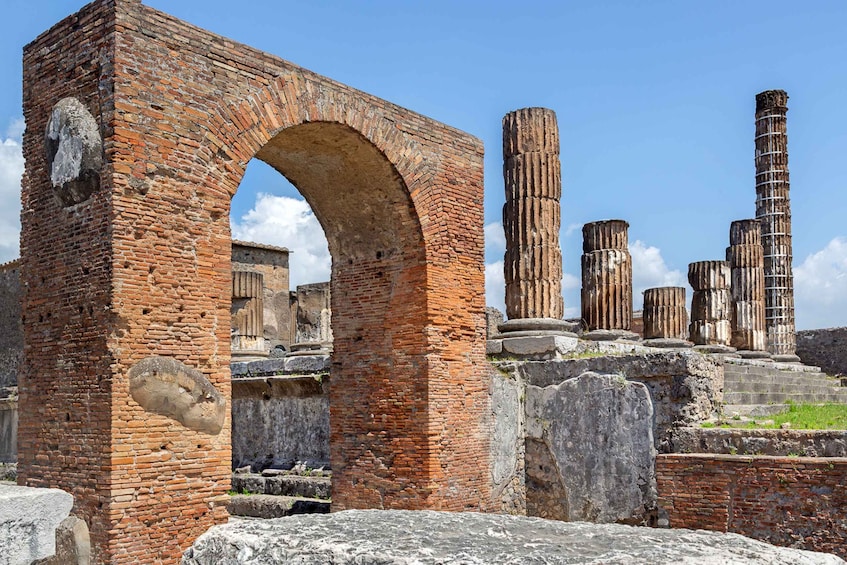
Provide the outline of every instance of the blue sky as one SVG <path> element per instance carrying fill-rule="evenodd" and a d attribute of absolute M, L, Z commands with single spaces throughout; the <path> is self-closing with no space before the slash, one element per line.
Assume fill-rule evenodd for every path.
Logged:
<path fill-rule="evenodd" d="M 238 4 L 213 0 L 147 0 L 146 4 L 472 133 L 482 139 L 486 148 L 486 223 L 489 302 L 502 305 L 502 235 L 498 228 L 503 200 L 500 120 L 507 111 L 526 106 L 546 106 L 558 112 L 563 176 L 562 225 L 566 307 L 572 315 L 578 308 L 581 224 L 599 219 L 621 218 L 629 220 L 636 290 L 666 284 L 684 284 L 688 262 L 723 258 L 731 220 L 754 216 L 753 121 L 755 93 L 777 87 L 790 93 L 788 121 L 798 328 L 847 325 L 847 143 L 847 2 L 678 2 L 489 2 L 315 1 L 296 3 L 246 0 Z M 16 256 L 18 170 L 20 166 L 21 47 L 55 22 L 82 7 L 82 1 L 5 0 L 0 49 L 0 201 L 0 262 Z M 294 281 L 309 282 L 328 277 L 328 258 L 315 237 L 316 224 L 307 207 L 290 199 L 297 192 L 261 164 L 252 164 L 233 205 L 233 233 L 293 248 Z"/>

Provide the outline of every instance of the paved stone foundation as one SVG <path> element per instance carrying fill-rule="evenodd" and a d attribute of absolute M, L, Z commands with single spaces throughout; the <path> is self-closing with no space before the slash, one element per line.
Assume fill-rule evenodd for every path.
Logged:
<path fill-rule="evenodd" d="M 615 524 L 566 523 L 535 518 L 473 513 L 382 511 L 347 511 L 325 515 L 297 516 L 272 520 L 235 521 L 214 528 L 200 538 L 184 557 L 182 565 L 230 565 L 259 561 L 268 565 L 296 562 L 305 565 L 347 565 L 360 564 L 403 565 L 413 563 L 423 565 L 450 564 L 583 564 L 587 563 L 667 565 L 685 563 L 716 565 L 743 563 L 750 565 L 836 565 L 844 562 L 834 556 L 772 546 L 734 534 L 631 527 Z"/>

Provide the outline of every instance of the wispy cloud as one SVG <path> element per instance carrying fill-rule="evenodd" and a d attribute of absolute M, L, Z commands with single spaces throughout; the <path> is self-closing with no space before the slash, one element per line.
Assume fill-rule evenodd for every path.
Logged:
<path fill-rule="evenodd" d="M 833 239 L 822 249 L 810 255 L 794 270 L 796 326 L 800 329 L 813 329 L 847 325 L 845 317 L 847 312 L 847 237 L 840 236 Z"/>
<path fill-rule="evenodd" d="M 290 263 L 290 285 L 293 290 L 297 285 L 330 280 L 331 260 L 323 230 L 308 204 L 302 199 L 258 193 L 254 207 L 240 218 L 231 220 L 233 238 L 237 239 L 286 247 L 291 250 Z"/>
<path fill-rule="evenodd" d="M 24 161 L 21 145 L 21 138 L 24 128 L 24 119 L 16 119 L 7 130 L 6 137 L 0 143 L 0 203 L 4 204 L 0 208 L 0 263 L 8 261 L 18 257 L 19 251 L 20 223 L 20 202 L 21 180 L 24 170 Z"/>

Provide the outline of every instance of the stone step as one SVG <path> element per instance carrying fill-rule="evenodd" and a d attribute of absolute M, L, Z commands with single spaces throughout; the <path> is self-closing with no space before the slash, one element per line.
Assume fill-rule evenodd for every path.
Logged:
<path fill-rule="evenodd" d="M 735 415 L 753 417 L 769 416 L 786 412 L 790 409 L 790 405 L 786 404 L 767 404 L 763 405 L 757 404 L 727 404 L 723 406 L 723 413 L 725 417 Z"/>
<path fill-rule="evenodd" d="M 797 373 L 785 374 L 780 373 L 772 374 L 740 373 L 728 372 L 725 369 L 724 376 L 725 383 L 750 383 L 754 382 L 761 383 L 803 384 L 824 384 L 835 387 L 840 387 L 842 382 L 838 379 L 832 378 L 817 374 L 795 374 Z"/>
<path fill-rule="evenodd" d="M 259 494 L 247 495 L 239 494 L 231 495 L 228 505 L 228 510 L 231 515 L 258 518 L 276 518 L 300 514 L 323 513 L 330 513 L 330 502 L 326 500 Z"/>
<path fill-rule="evenodd" d="M 724 380 L 724 392 L 786 392 L 799 394 L 800 393 L 827 393 L 831 392 L 837 394 L 841 392 L 847 393 L 847 388 L 833 386 L 829 383 L 802 383 L 760 382 L 762 381 L 728 383 Z"/>
<path fill-rule="evenodd" d="M 295 474 L 276 474 L 268 476 L 264 474 L 252 473 L 233 473 L 232 478 L 232 490 L 237 493 L 245 493 L 281 496 L 287 496 L 314 499 L 329 499 L 331 495 L 331 477 L 323 473 L 318 476 Z"/>
<path fill-rule="evenodd" d="M 811 404 L 828 403 L 847 404 L 847 394 L 824 393 L 808 394 L 774 393 L 734 392 L 724 392 L 724 405 L 733 404 L 780 404 L 791 402 L 798 404 Z"/>

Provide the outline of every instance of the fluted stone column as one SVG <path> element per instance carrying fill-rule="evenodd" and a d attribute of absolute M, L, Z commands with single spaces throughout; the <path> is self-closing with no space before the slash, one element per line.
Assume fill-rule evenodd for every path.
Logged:
<path fill-rule="evenodd" d="M 687 335 L 688 317 L 686 307 L 686 293 L 684 287 L 658 287 L 646 289 L 643 294 L 643 319 L 645 344 L 663 347 L 677 347 L 690 346 L 689 342 L 685 341 Z"/>
<path fill-rule="evenodd" d="M 731 320 L 731 345 L 741 351 L 743 356 L 751 357 L 760 356 L 767 357 L 766 347 L 764 273 L 764 252 L 762 247 L 760 221 L 753 219 L 733 221 L 730 228 L 730 245 L 725 252 L 731 273 L 731 295 L 732 299 Z"/>
<path fill-rule="evenodd" d="M 499 326 L 500 332 L 514 336 L 514 332 L 521 332 L 523 337 L 528 337 L 527 332 L 569 334 L 575 326 L 562 320 L 564 305 L 561 291 L 562 261 L 559 239 L 561 220 L 560 202 L 561 194 L 561 166 L 559 158 L 559 135 L 555 112 L 544 108 L 525 108 L 508 113 L 503 119 L 503 148 L 506 200 L 503 210 L 503 223 L 506 241 L 504 264 L 506 315 L 508 320 Z"/>
<path fill-rule="evenodd" d="M 507 245 L 504 263 L 506 290 L 506 313 L 508 318 L 546 318 L 561 319 L 563 312 L 563 301 L 561 293 L 562 261 L 559 243 L 561 183 L 561 167 L 559 157 L 559 136 L 555 112 L 542 108 L 525 108 L 507 114 L 503 119 L 503 148 L 506 201 L 503 211 L 503 222 Z"/>
<path fill-rule="evenodd" d="M 622 220 L 606 220 L 584 224 L 583 231 L 582 282 L 581 303 L 583 323 L 587 325 L 588 332 L 601 331 L 621 332 L 620 337 L 629 337 L 632 319 L 632 264 L 628 246 L 628 223 Z M 594 334 L 598 337 L 603 334 Z"/>
<path fill-rule="evenodd" d="M 761 221 L 762 243 L 764 250 L 765 319 L 767 334 L 767 348 L 777 361 L 800 361 L 795 354 L 796 345 L 792 259 L 792 242 L 786 119 L 788 94 L 782 90 L 770 90 L 756 94 L 755 158 L 756 174 L 756 218 Z"/>
<path fill-rule="evenodd" d="M 691 322 L 689 326 L 689 338 L 695 345 L 715 347 L 719 350 L 730 350 L 729 346 L 731 335 L 731 278 L 729 264 L 725 261 L 702 261 L 689 263 L 688 278 L 693 290 L 691 313 Z"/>
<path fill-rule="evenodd" d="M 233 354 L 237 355 L 243 353 L 263 353 L 265 348 L 263 321 L 263 277 L 261 273 L 246 271 L 232 271 L 232 305 L 231 309 L 232 321 L 232 330 L 231 342 Z"/>

